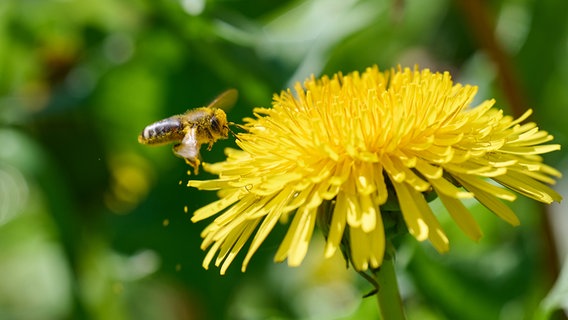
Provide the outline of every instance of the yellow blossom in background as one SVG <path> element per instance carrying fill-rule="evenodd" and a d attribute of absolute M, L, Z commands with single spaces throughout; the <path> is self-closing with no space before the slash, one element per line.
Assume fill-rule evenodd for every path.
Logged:
<path fill-rule="evenodd" d="M 531 122 L 523 123 L 530 114 L 530 110 L 518 119 L 503 115 L 502 110 L 492 108 L 494 100 L 485 101 L 474 107 L 470 106 L 477 90 L 475 86 L 454 84 L 449 73 L 433 73 L 428 70 L 399 69 L 382 72 L 374 66 L 361 73 L 337 74 L 332 77 L 311 78 L 295 86 L 295 94 L 290 90 L 274 96 L 272 108 L 255 108 L 255 118 L 245 119 L 244 133 L 238 134 L 237 144 L 242 150 L 227 149 L 227 161 L 204 166 L 207 171 L 220 175 L 218 179 L 203 181 L 189 181 L 188 185 L 204 190 L 219 190 L 220 199 L 196 211 L 192 220 L 199 221 L 217 215 L 213 222 L 203 231 L 203 249 L 210 248 L 203 265 L 207 268 L 213 260 L 223 273 L 252 236 L 242 267 L 243 272 L 251 258 L 278 222 L 290 224 L 275 257 L 276 262 L 287 260 L 290 266 L 298 266 L 305 257 L 317 219 L 327 222 L 323 227 L 326 238 L 325 256 L 330 257 L 339 250 L 346 250 L 353 265 L 359 272 L 382 265 L 386 241 L 382 212 L 388 204 L 395 201 L 410 234 L 420 241 L 429 240 L 439 252 L 449 250 L 449 241 L 423 194 L 435 192 L 460 229 L 475 241 L 483 234 L 461 199 L 475 198 L 502 219 L 513 225 L 519 225 L 518 217 L 500 200 L 514 201 L 517 193 L 545 203 L 561 200 L 561 196 L 549 187 L 561 173 L 543 163 L 539 154 L 561 149 L 558 144 L 545 144 L 553 138 Z"/>

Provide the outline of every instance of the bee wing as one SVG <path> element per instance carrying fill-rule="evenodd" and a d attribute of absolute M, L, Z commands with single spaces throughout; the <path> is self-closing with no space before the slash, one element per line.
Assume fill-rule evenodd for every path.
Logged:
<path fill-rule="evenodd" d="M 216 97 L 207 107 L 213 108 L 217 108 L 222 109 L 226 111 L 232 107 L 233 107 L 237 100 L 238 96 L 238 91 L 235 89 L 228 89 Z"/>

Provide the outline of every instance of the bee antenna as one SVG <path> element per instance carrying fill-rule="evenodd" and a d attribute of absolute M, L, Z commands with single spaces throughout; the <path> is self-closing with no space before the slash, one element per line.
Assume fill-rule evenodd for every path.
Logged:
<path fill-rule="evenodd" d="M 229 126 L 228 129 L 229 131 L 235 138 L 236 139 L 240 141 L 240 138 L 234 133 L 235 132 L 231 130 Z M 228 122 L 228 125 L 240 127 L 239 125 L 233 122 Z"/>
<path fill-rule="evenodd" d="M 246 131 L 247 130 L 246 127 L 240 124 L 239 124 L 232 122 L 228 122 L 228 125 L 237 127 L 238 128 L 242 129 Z"/>

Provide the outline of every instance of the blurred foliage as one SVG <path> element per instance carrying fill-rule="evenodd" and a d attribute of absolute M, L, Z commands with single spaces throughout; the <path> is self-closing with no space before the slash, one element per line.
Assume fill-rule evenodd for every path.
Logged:
<path fill-rule="evenodd" d="M 341 257 L 324 262 L 320 243 L 316 242 L 304 266 L 292 269 L 272 262 L 279 234 L 263 245 L 246 273 L 241 273 L 236 262 L 225 277 L 201 267 L 200 230 L 206 225 L 190 223 L 191 212 L 216 198 L 214 193 L 200 193 L 185 187 L 188 167 L 166 147 L 154 148 L 138 145 L 136 137 L 146 124 L 209 102 L 215 95 L 232 86 L 240 91 L 240 100 L 228 115 L 234 122 L 251 115 L 253 106 L 269 106 L 273 94 L 308 76 L 360 70 L 375 63 L 385 70 L 398 64 L 451 71 L 457 81 L 479 85 L 478 100 L 496 97 L 499 106 L 514 114 L 529 107 L 536 110 L 532 118 L 564 145 L 568 137 L 568 2 L 563 0 L 433 1 L 321 0 L 273 1 L 183 0 L 78 1 L 74 0 L 3 0 L 0 5 L 0 319 L 356 319 L 377 317 L 375 300 L 361 298 L 371 287 L 351 270 L 346 270 Z M 520 200 L 512 205 L 523 223 L 518 229 L 505 224 L 475 202 L 470 203 L 486 235 L 478 244 L 464 238 L 439 205 L 433 203 L 451 239 L 452 251 L 443 256 L 413 239 L 403 239 L 398 248 L 401 285 L 409 319 L 528 319 L 563 318 L 557 309 L 567 304 L 568 277 L 564 277 L 541 305 L 558 272 L 557 256 L 565 256 L 566 238 L 552 236 L 549 224 L 562 226 L 534 202 Z M 222 160 L 224 147 L 235 146 L 231 139 L 217 143 L 212 151 L 202 153 L 206 163 Z M 547 155 L 547 161 L 565 171 L 567 164 L 564 151 Z M 566 207 L 554 206 L 555 211 L 566 212 Z"/>

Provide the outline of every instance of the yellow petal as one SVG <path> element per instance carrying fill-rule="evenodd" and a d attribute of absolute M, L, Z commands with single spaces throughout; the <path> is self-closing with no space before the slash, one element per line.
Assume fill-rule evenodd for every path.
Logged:
<path fill-rule="evenodd" d="M 288 196 L 286 192 L 282 192 L 275 197 L 266 205 L 269 211 L 255 235 L 243 262 L 243 266 L 246 266 L 254 254 L 258 249 L 262 243 L 268 236 L 276 224 L 280 217 L 282 213 L 282 208 L 287 201 Z"/>
<path fill-rule="evenodd" d="M 446 252 L 449 248 L 449 242 L 439 223 L 433 214 L 431 210 L 421 193 L 416 191 L 405 184 L 393 182 L 396 191 L 403 216 L 410 232 L 414 237 L 420 241 L 429 239 L 439 252 Z"/>
<path fill-rule="evenodd" d="M 473 217 L 468 210 L 459 199 L 439 193 L 439 197 L 444 205 L 446 207 L 452 218 L 463 232 L 474 241 L 478 241 L 482 236 L 483 234 L 479 226 Z"/>
<path fill-rule="evenodd" d="M 517 172 L 512 171 L 507 175 L 493 178 L 498 182 L 526 196 L 534 199 L 538 201 L 550 204 L 554 201 L 560 202 L 563 197 L 551 188 L 527 176 Z"/>
<path fill-rule="evenodd" d="M 474 180 L 468 179 L 466 180 L 457 178 L 466 189 L 474 193 L 477 200 L 486 207 L 502 219 L 514 226 L 521 224 L 517 217 L 511 209 L 500 201 L 498 199 L 494 194 L 485 191 L 486 188 L 481 189 L 468 182 L 472 181 Z"/>
<path fill-rule="evenodd" d="M 340 192 L 337 196 L 335 205 L 332 216 L 331 222 L 329 226 L 329 231 L 325 248 L 325 257 L 328 258 L 332 256 L 340 245 L 346 225 L 347 207 L 346 197 L 344 193 Z"/>
<path fill-rule="evenodd" d="M 478 189 L 483 190 L 494 197 L 509 201 L 513 201 L 517 198 L 515 194 L 507 190 L 480 178 L 475 176 L 452 173 L 452 176 L 469 190 L 473 192 L 469 187 L 474 187 Z"/>
<path fill-rule="evenodd" d="M 429 179 L 429 181 L 432 185 L 437 193 L 439 195 L 443 194 L 456 199 L 462 199 L 473 198 L 474 195 L 471 193 L 460 189 L 455 186 L 447 180 L 443 178 L 438 179 Z"/>
<path fill-rule="evenodd" d="M 233 204 L 237 201 L 242 197 L 242 192 L 236 191 L 225 197 L 224 197 L 217 201 L 211 203 L 195 211 L 194 216 L 190 219 L 194 222 L 206 219 L 220 212 L 226 208 Z"/>
<path fill-rule="evenodd" d="M 443 176 L 443 168 L 441 167 L 432 165 L 429 163 L 420 159 L 420 160 L 417 161 L 416 165 L 416 169 L 423 175 L 427 178 L 430 179 L 437 179 Z"/>
<path fill-rule="evenodd" d="M 349 231 L 349 241 L 351 249 L 351 254 L 350 258 L 356 270 L 367 270 L 369 265 L 368 260 L 367 253 L 370 252 L 370 244 L 367 240 L 366 234 L 358 227 L 350 227 Z"/>
<path fill-rule="evenodd" d="M 282 261 L 288 257 L 288 265 L 293 266 L 297 266 L 301 264 L 307 252 L 309 243 L 315 225 L 317 209 L 308 210 L 304 208 L 300 208 L 296 213 L 283 241 L 282 242 L 275 256 L 275 261 Z"/>
<path fill-rule="evenodd" d="M 228 237 L 224 240 L 215 263 L 216 266 L 218 266 L 223 262 L 220 273 L 224 275 L 228 267 L 243 247 L 257 226 L 260 219 L 256 219 L 255 221 L 251 221 L 248 223 L 241 226 L 241 228 L 234 228 Z M 246 270 L 246 265 L 243 265 L 243 270 Z"/>

